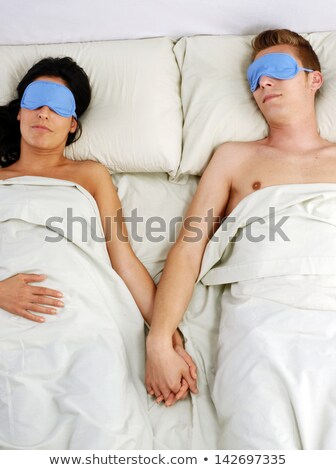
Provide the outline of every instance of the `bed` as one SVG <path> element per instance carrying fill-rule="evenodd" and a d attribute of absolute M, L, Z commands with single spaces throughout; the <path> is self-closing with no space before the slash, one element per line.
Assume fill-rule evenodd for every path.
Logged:
<path fill-rule="evenodd" d="M 330 12 L 336 8 L 331 1 L 319 6 L 319 15 L 310 10 L 305 2 L 296 2 L 295 8 L 306 13 L 298 24 L 293 19 L 292 5 L 287 2 L 291 12 L 290 19 L 283 4 L 275 21 L 276 2 L 269 2 L 260 21 L 261 8 L 246 1 L 238 13 L 232 2 L 211 1 L 205 6 L 198 2 L 162 2 L 153 9 L 150 1 L 98 2 L 92 21 L 86 20 L 92 13 L 89 2 L 72 2 L 76 17 L 66 15 L 65 2 L 60 2 L 53 13 L 42 0 L 35 2 L 35 9 L 28 10 L 26 4 L 19 1 L 10 4 L 0 1 L 0 7 L 5 19 L 0 38 L 0 59 L 2 74 L 0 103 L 4 104 L 13 98 L 15 85 L 34 62 L 45 56 L 69 56 L 75 59 L 89 75 L 93 92 L 93 99 L 82 120 L 84 133 L 78 142 L 67 148 L 67 156 L 72 159 L 90 159 L 101 162 L 108 168 L 122 202 L 134 251 L 158 283 L 169 248 L 176 238 L 184 213 L 196 189 L 199 179 L 216 147 L 222 142 L 256 140 L 266 135 L 267 127 L 251 96 L 245 74 L 250 58 L 250 41 L 254 34 L 269 27 L 287 27 L 303 33 L 310 40 L 320 59 L 325 82 L 317 102 L 318 122 L 321 136 L 336 142 L 336 60 L 335 56 L 336 38 Z M 83 448 L 111 446 L 116 448 L 195 449 L 220 449 L 220 424 L 210 392 L 213 388 L 216 354 L 213 344 L 218 340 L 223 286 L 205 276 L 216 262 L 210 260 L 198 282 L 186 316 L 180 327 L 186 339 L 186 348 L 195 359 L 199 372 L 199 394 L 167 409 L 141 391 L 142 409 L 148 410 L 148 418 L 139 416 L 149 433 L 143 441 L 123 441 L 111 443 L 83 441 L 71 443 L 60 440 L 47 441 L 40 447 L 35 443 L 33 448 Z M 2 444 L 4 448 L 28 448 L 23 439 L 16 445 Z M 139 384 L 143 375 L 143 363 L 138 366 Z M 4 342 L 0 353 L 6 355 Z M 173 21 L 180 10 L 179 21 Z M 25 25 L 28 14 L 29 28 Z M 143 352 L 143 342 L 138 348 Z"/>

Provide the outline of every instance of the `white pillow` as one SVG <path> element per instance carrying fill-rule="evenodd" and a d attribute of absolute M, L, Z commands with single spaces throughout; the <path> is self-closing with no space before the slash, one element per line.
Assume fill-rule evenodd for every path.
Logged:
<path fill-rule="evenodd" d="M 248 141 L 261 139 L 267 135 L 268 129 L 265 121 L 257 107 L 251 94 L 246 76 L 246 70 L 251 60 L 251 40 L 254 36 L 231 36 L 198 36 L 180 39 L 175 46 L 174 50 L 182 75 L 182 84 L 181 93 L 184 116 L 183 141 L 183 153 L 178 175 L 187 174 L 201 175 L 217 146 L 226 141 Z M 325 82 L 317 100 L 317 114 L 321 136 L 336 142 L 336 57 L 334 52 L 336 48 L 336 33 L 313 33 L 302 35 L 310 40 L 321 61 Z"/>
<path fill-rule="evenodd" d="M 336 33 L 322 32 L 324 33 L 313 33 L 302 36 L 306 37 L 309 40 L 318 56 L 321 66 L 324 81 L 323 85 L 318 94 L 316 100 L 316 112 L 319 132 L 322 137 L 332 142 L 336 142 L 336 57 L 335 53 L 336 49 Z"/>
<path fill-rule="evenodd" d="M 93 94 L 92 102 L 87 112 L 82 116 L 83 133 L 78 142 L 67 148 L 66 154 L 71 158 L 82 160 L 90 159 L 102 162 L 113 172 L 169 172 L 172 176 L 176 173 L 181 157 L 182 125 L 182 114 L 179 90 L 180 76 L 173 51 L 174 42 L 168 38 L 47 45 L 15 46 L 0 46 L 1 80 L 0 103 L 4 104 L 14 97 L 17 84 L 31 66 L 42 58 L 50 56 L 70 56 L 86 71 L 90 78 Z"/>
<path fill-rule="evenodd" d="M 129 174 L 113 175 L 113 180 L 118 189 L 118 194 L 120 198 L 131 244 L 137 256 L 143 263 L 154 278 L 162 269 L 169 250 L 177 240 L 182 224 L 183 217 L 189 205 L 196 190 L 199 178 L 194 176 L 186 177 L 183 185 L 172 182 L 166 174 Z"/>

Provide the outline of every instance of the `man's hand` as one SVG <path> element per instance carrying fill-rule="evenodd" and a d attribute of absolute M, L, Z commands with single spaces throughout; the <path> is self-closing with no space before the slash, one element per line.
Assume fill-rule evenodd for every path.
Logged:
<path fill-rule="evenodd" d="M 147 352 L 146 375 L 146 386 L 148 393 L 156 396 L 158 402 L 163 401 L 168 406 L 185 396 L 189 388 L 193 393 L 197 393 L 197 387 L 195 378 L 191 376 L 188 364 L 185 361 L 174 349 L 172 342 L 163 345 L 162 342 L 151 341 L 150 334 L 147 339 Z"/>
<path fill-rule="evenodd" d="M 36 322 L 45 322 L 44 317 L 31 313 L 31 311 L 46 314 L 56 314 L 58 310 L 46 306 L 60 307 L 64 306 L 63 302 L 59 299 L 64 296 L 61 292 L 43 287 L 32 286 L 28 283 L 39 282 L 45 280 L 47 276 L 34 274 L 17 274 L 0 282 L 0 307 L 8 312 Z"/>

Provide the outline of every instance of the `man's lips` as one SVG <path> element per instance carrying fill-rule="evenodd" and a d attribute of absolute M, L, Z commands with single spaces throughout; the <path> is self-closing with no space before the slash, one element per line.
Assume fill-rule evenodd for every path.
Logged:
<path fill-rule="evenodd" d="M 263 103 L 265 103 L 265 102 L 278 97 L 282 95 L 280 94 L 270 94 L 266 95 L 263 99 Z"/>

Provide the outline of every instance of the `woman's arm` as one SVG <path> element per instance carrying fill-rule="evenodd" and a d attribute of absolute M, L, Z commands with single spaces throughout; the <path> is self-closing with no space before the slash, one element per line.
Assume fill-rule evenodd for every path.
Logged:
<path fill-rule="evenodd" d="M 169 253 L 159 285 L 155 301 L 151 329 L 147 339 L 147 360 L 146 381 L 147 389 L 152 388 L 157 396 L 162 394 L 168 405 L 174 403 L 168 396 L 178 393 L 183 378 L 187 381 L 190 389 L 196 392 L 196 384 L 188 375 L 188 371 L 185 364 L 172 348 L 171 337 L 173 333 L 182 319 L 190 301 L 199 272 L 204 251 L 207 243 L 219 225 L 220 221 L 224 214 L 229 197 L 231 185 L 231 171 L 228 162 L 226 146 L 224 145 L 217 150 L 202 177 L 196 193 L 185 218 L 184 225 L 176 243 Z"/>
<path fill-rule="evenodd" d="M 150 325 L 152 314 L 156 287 L 152 279 L 147 270 L 136 256 L 129 242 L 127 230 L 126 226 L 123 220 L 121 203 L 110 176 L 106 168 L 99 164 L 92 166 L 93 172 L 91 179 L 96 181 L 96 187 L 94 193 L 94 197 L 97 203 L 106 240 L 107 248 L 111 263 L 113 268 L 123 280 L 130 291 L 145 321 Z"/>

